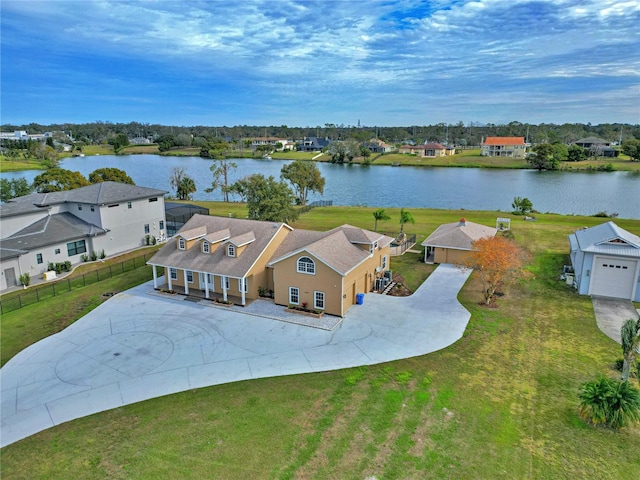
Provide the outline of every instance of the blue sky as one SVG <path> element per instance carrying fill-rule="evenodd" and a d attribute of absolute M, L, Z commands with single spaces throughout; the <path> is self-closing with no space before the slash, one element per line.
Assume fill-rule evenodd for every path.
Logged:
<path fill-rule="evenodd" d="M 123 122 L 133 121 L 177 125 L 268 125 L 315 126 L 327 123 L 390 126 L 464 122 L 501 123 L 640 122 L 640 3 L 635 0 L 557 0 L 309 1 L 288 0 L 194 1 L 61 1 L 1 0 L 1 90 L 0 123 Z"/>

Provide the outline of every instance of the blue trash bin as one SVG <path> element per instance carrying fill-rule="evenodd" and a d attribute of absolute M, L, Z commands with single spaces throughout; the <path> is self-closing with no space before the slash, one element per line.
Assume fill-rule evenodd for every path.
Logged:
<path fill-rule="evenodd" d="M 356 301 L 357 305 L 363 305 L 364 299 L 364 294 L 362 293 L 358 293 L 356 296 Z"/>

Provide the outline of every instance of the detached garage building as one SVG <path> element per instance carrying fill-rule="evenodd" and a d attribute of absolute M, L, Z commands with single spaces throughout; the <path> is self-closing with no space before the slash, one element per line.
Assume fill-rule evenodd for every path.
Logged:
<path fill-rule="evenodd" d="M 611 221 L 597 226 L 577 231 L 569 236 L 571 261 L 575 274 L 574 285 L 580 294 L 612 297 L 640 301 L 640 237 L 624 230 Z"/>

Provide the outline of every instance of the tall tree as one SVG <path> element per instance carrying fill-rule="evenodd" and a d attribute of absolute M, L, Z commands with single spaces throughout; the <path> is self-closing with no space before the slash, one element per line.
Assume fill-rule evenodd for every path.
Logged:
<path fill-rule="evenodd" d="M 249 214 L 249 218 L 259 220 L 285 222 L 293 221 L 298 217 L 293 205 L 295 198 L 294 194 L 285 182 L 281 181 L 276 181 L 272 175 L 267 178 L 260 174 L 254 174 L 240 180 L 233 184 L 232 188 L 236 192 L 246 201 Z"/>
<path fill-rule="evenodd" d="M 415 220 L 412 214 L 408 211 L 407 211 L 403 208 L 401 208 L 400 213 L 400 220 L 399 222 L 401 227 L 400 232 L 401 234 L 404 233 L 404 225 L 407 223 L 415 224 Z"/>
<path fill-rule="evenodd" d="M 40 193 L 45 193 L 57 191 L 71 190 L 77 188 L 89 185 L 89 183 L 83 175 L 76 171 L 72 171 L 55 167 L 57 168 L 50 168 L 41 174 L 35 177 L 33 183 L 33 188 Z"/>
<path fill-rule="evenodd" d="M 567 161 L 573 162 L 584 161 L 587 157 L 586 153 L 584 148 L 574 144 L 568 147 L 567 157 Z"/>
<path fill-rule="evenodd" d="M 177 188 L 177 195 L 178 199 L 183 200 L 192 200 L 192 195 L 196 190 L 196 186 L 194 181 L 190 176 L 185 175 L 181 180 Z"/>
<path fill-rule="evenodd" d="M 170 177 L 170 185 L 176 192 L 176 196 L 178 196 L 178 189 L 183 179 L 186 175 L 186 167 L 175 167 L 171 170 Z"/>
<path fill-rule="evenodd" d="M 534 168 L 538 170 L 556 170 L 559 162 L 554 145 L 548 144 L 540 144 L 533 147 L 533 155 L 527 156 L 527 162 Z"/>
<path fill-rule="evenodd" d="M 640 161 L 640 140 L 633 139 L 631 140 L 627 140 L 622 143 L 622 152 L 630 157 L 631 161 Z"/>
<path fill-rule="evenodd" d="M 622 379 L 624 381 L 628 380 L 631 368 L 635 365 L 635 361 L 638 349 L 640 345 L 640 318 L 636 320 L 629 319 L 624 322 L 621 328 L 621 344 L 624 358 L 623 362 Z"/>
<path fill-rule="evenodd" d="M 464 266 L 471 268 L 478 272 L 483 285 L 483 295 L 484 303 L 488 305 L 493 299 L 498 286 L 521 278 L 528 278 L 533 276 L 524 267 L 529 257 L 527 253 L 512 241 L 500 236 L 477 239 L 472 244 L 472 251 L 465 257 Z"/>
<path fill-rule="evenodd" d="M 111 181 L 128 184 L 135 185 L 135 184 L 131 177 L 123 170 L 117 168 L 104 167 L 95 170 L 89 174 L 89 183 L 98 183 L 107 181 Z"/>
<path fill-rule="evenodd" d="M 378 209 L 372 213 L 374 218 L 374 232 L 377 232 L 377 227 L 378 221 L 386 221 L 391 219 L 392 218 L 388 215 L 387 215 L 384 209 Z"/>
<path fill-rule="evenodd" d="M 229 183 L 229 174 L 231 170 L 235 171 L 237 168 L 237 163 L 221 159 L 215 161 L 210 167 L 213 177 L 211 187 L 205 189 L 205 192 L 210 193 L 214 192 L 219 187 L 223 195 L 223 199 L 225 202 L 229 202 L 229 194 L 231 190 Z"/>
<path fill-rule="evenodd" d="M 312 192 L 323 193 L 325 184 L 325 179 L 321 174 L 315 163 L 307 161 L 297 160 L 288 165 L 284 165 L 281 170 L 281 178 L 288 180 L 292 186 L 297 199 L 298 204 L 302 205 L 306 205 L 309 193 Z"/>
<path fill-rule="evenodd" d="M 33 188 L 27 181 L 25 177 L 21 177 L 9 180 L 4 178 L 0 179 L 0 201 L 5 202 L 11 199 L 29 194 L 33 192 Z"/>

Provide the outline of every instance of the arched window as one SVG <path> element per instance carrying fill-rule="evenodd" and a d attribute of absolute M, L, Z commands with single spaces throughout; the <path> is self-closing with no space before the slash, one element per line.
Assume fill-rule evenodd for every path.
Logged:
<path fill-rule="evenodd" d="M 233 244 L 229 244 L 227 247 L 228 256 L 231 257 L 235 257 L 236 253 L 235 252 L 235 247 Z"/>
<path fill-rule="evenodd" d="M 311 258 L 307 257 L 300 257 L 297 262 L 297 273 L 315 274 L 315 263 Z"/>

